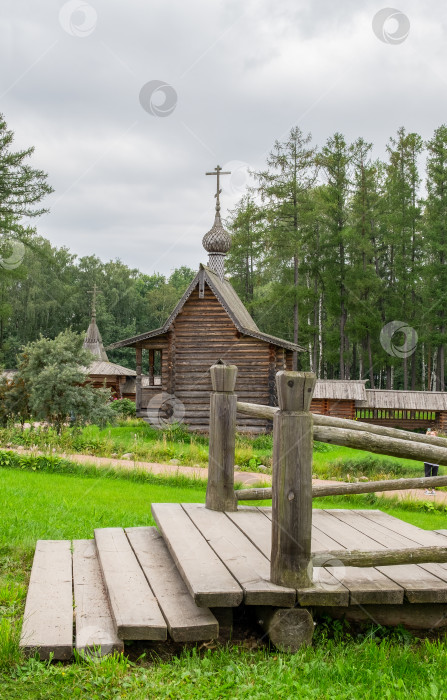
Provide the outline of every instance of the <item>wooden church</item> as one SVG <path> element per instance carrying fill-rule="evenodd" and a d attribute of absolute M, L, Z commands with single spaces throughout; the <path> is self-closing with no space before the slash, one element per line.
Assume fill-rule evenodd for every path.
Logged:
<path fill-rule="evenodd" d="M 292 368 L 293 351 L 301 352 L 304 348 L 291 342 L 266 334 L 261 331 L 226 277 L 224 270 L 225 256 L 231 246 L 231 237 L 221 223 L 219 177 L 221 169 L 218 165 L 214 172 L 217 176 L 216 212 L 213 226 L 203 238 L 203 246 L 209 255 L 208 265 L 201 264 L 195 277 L 163 326 L 113 344 L 110 348 L 134 347 L 136 351 L 136 414 L 156 425 L 163 424 L 163 414 L 172 421 L 183 422 L 194 430 L 206 431 L 208 427 L 211 382 L 209 368 L 220 359 L 229 364 L 236 364 L 238 368 L 236 391 L 240 400 L 276 406 L 275 374 L 279 370 Z M 251 432 L 264 431 L 267 424 L 265 420 L 238 415 L 238 430 Z M 142 375 L 148 375 L 149 381 L 142 387 Z"/>
<path fill-rule="evenodd" d="M 96 296 L 97 290 L 95 284 L 92 294 L 92 310 L 90 323 L 84 339 L 83 348 L 91 352 L 94 357 L 94 359 L 86 370 L 90 382 L 94 388 L 106 388 L 110 389 L 114 398 L 129 398 L 133 400 L 135 397 L 135 382 L 136 372 L 133 370 L 109 361 L 96 320 Z"/>

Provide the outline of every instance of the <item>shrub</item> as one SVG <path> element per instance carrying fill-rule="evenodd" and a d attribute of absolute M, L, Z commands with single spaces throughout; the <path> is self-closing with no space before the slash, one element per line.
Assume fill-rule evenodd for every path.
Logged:
<path fill-rule="evenodd" d="M 414 476 L 414 472 L 405 465 L 399 462 L 382 458 L 370 456 L 360 458 L 344 459 L 340 459 L 329 462 L 328 467 L 328 471 L 335 477 L 342 478 L 348 474 L 352 477 L 358 477 L 362 476 L 373 477 L 379 479 L 409 477 Z"/>
<path fill-rule="evenodd" d="M 126 418 L 134 418 L 136 413 L 136 406 L 135 402 L 127 398 L 122 399 L 118 399 L 111 402 L 110 407 L 119 417 Z"/>

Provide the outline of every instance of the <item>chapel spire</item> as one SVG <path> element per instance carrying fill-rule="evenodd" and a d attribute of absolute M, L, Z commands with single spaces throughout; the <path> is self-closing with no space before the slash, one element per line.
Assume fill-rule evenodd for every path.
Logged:
<path fill-rule="evenodd" d="M 89 350 L 97 359 L 108 362 L 108 357 L 103 344 L 102 338 L 96 323 L 96 306 L 97 294 L 100 290 L 97 289 L 96 283 L 95 282 L 93 289 L 88 291 L 92 296 L 91 321 L 84 339 L 83 348 Z"/>
<path fill-rule="evenodd" d="M 209 254 L 209 268 L 213 271 L 223 280 L 224 276 L 224 268 L 225 254 L 229 251 L 231 244 L 231 239 L 230 235 L 223 227 L 220 215 L 220 195 L 222 191 L 220 188 L 220 175 L 224 175 L 231 174 L 231 172 L 222 170 L 221 166 L 217 165 L 213 172 L 207 172 L 206 175 L 212 175 L 217 177 L 217 190 L 215 195 L 216 203 L 215 219 L 212 227 L 205 235 L 202 240 L 202 244 L 204 248 Z"/>

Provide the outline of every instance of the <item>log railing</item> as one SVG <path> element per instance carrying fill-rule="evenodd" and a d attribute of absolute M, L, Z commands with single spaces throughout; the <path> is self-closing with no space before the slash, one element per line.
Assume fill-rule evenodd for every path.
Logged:
<path fill-rule="evenodd" d="M 447 465 L 447 449 L 445 439 L 423 435 L 417 435 L 396 429 L 310 413 L 309 408 L 316 379 L 313 373 L 281 371 L 275 375 L 279 408 L 239 402 L 234 391 L 238 368 L 220 363 L 211 367 L 213 391 L 211 396 L 209 472 L 206 507 L 215 510 L 236 510 L 238 501 L 272 499 L 272 528 L 271 579 L 275 584 L 304 588 L 312 585 L 312 565 L 333 566 L 335 560 L 339 565 L 362 566 L 426 562 L 447 562 L 447 548 L 442 546 L 385 550 L 375 552 L 337 551 L 311 556 L 312 498 L 320 496 L 376 492 L 447 485 L 447 476 L 413 479 L 402 479 L 350 484 L 332 484 L 312 487 L 312 451 L 313 439 L 381 454 Z M 234 491 L 234 471 L 236 411 L 259 418 L 273 419 L 273 476 L 271 488 L 245 489 Z"/>

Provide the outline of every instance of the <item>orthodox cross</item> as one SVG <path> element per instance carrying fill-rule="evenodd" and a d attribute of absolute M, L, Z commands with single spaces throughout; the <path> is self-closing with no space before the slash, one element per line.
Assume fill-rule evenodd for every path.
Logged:
<path fill-rule="evenodd" d="M 220 188 L 220 175 L 229 175 L 232 173 L 229 171 L 223 171 L 221 166 L 217 165 L 213 172 L 208 172 L 204 174 L 208 175 L 217 176 L 217 190 L 215 195 L 216 201 L 216 213 L 220 214 L 220 193 L 223 191 Z"/>
<path fill-rule="evenodd" d="M 101 290 L 98 290 L 97 287 L 96 282 L 93 287 L 93 290 L 88 290 L 88 292 L 86 293 L 92 294 L 92 318 L 96 318 L 96 307 L 97 293 L 101 293 Z"/>

